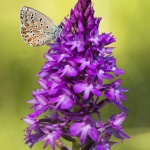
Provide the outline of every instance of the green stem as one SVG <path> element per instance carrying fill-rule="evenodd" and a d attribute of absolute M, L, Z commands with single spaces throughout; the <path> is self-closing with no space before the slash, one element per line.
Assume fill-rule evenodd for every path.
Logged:
<path fill-rule="evenodd" d="M 80 150 L 80 141 L 78 137 L 75 137 L 74 140 L 76 141 L 72 142 L 72 149 L 75 150 Z"/>

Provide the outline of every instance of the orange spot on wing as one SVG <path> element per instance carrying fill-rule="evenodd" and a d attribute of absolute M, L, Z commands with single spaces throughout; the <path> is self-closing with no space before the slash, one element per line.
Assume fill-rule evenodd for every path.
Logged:
<path fill-rule="evenodd" d="M 26 35 L 25 38 L 28 38 L 29 36 L 30 35 Z"/>
<path fill-rule="evenodd" d="M 32 43 L 33 46 L 37 46 L 37 44 L 36 43 Z"/>
<path fill-rule="evenodd" d="M 29 42 L 31 42 L 33 40 L 30 38 L 26 40 Z"/>
<path fill-rule="evenodd" d="M 26 31 L 26 28 L 22 28 L 22 31 Z"/>
<path fill-rule="evenodd" d="M 29 24 L 26 23 L 25 26 L 28 27 L 29 27 Z"/>
<path fill-rule="evenodd" d="M 26 32 L 25 31 L 22 32 L 25 36 Z"/>
<path fill-rule="evenodd" d="M 27 18 L 27 15 L 23 15 L 24 18 Z"/>

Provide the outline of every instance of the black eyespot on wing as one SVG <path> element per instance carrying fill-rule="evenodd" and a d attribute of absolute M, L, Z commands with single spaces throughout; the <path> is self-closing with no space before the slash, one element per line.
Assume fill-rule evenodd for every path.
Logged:
<path fill-rule="evenodd" d="M 40 23 L 42 20 L 42 18 L 40 18 Z"/>

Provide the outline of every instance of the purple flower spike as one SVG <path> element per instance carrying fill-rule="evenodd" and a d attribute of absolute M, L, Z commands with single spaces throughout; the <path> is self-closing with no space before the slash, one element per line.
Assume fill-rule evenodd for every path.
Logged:
<path fill-rule="evenodd" d="M 52 150 L 55 150 L 56 145 L 61 150 L 72 150 L 76 149 L 89 150 L 110 150 L 111 148 L 117 142 L 110 141 L 111 137 L 113 136 L 122 141 L 130 137 L 123 132 L 122 124 L 127 116 L 127 108 L 123 107 L 122 100 L 127 100 L 123 93 L 128 91 L 126 89 L 121 87 L 121 79 L 115 79 L 120 75 L 125 73 L 122 69 L 118 68 L 116 63 L 116 59 L 113 55 L 114 47 L 109 45 L 117 40 L 114 37 L 111 33 L 100 33 L 98 29 L 102 18 L 98 17 L 99 18 L 94 17 L 94 9 L 91 0 L 78 0 L 78 1 L 74 8 L 70 12 L 70 18 L 65 18 L 63 23 L 61 23 L 62 29 L 61 33 L 53 43 L 49 43 L 46 45 L 50 47 L 48 51 L 44 56 L 46 60 L 38 74 L 39 78 L 38 81 L 40 88 L 32 92 L 33 99 L 27 102 L 31 104 L 32 112 L 23 119 L 28 125 L 24 141 L 31 147 L 36 143 L 40 141 L 45 141 L 44 148 L 48 145 L 50 145 Z M 103 107 L 110 103 L 123 112 L 116 115 L 112 114 L 112 116 L 104 120 L 102 115 Z M 68 141 L 73 143 L 73 147 L 69 148 L 61 142 L 60 138 L 63 138 Z"/>

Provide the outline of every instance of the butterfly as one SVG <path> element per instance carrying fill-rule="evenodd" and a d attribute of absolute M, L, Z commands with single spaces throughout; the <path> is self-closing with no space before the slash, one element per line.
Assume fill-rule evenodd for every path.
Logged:
<path fill-rule="evenodd" d="M 61 32 L 63 27 L 62 25 L 57 26 L 52 20 L 42 13 L 32 8 L 25 6 L 21 9 L 20 13 L 21 27 L 21 34 L 25 42 L 29 44 L 29 45 L 34 47 L 35 46 L 39 46 L 50 43 L 51 41 L 55 41 L 57 39 Z"/>

